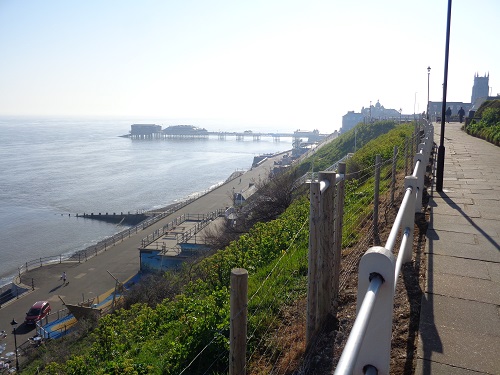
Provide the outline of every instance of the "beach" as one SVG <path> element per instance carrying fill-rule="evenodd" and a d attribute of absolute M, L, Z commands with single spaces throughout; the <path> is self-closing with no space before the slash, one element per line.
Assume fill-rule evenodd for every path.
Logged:
<path fill-rule="evenodd" d="M 249 170 L 255 155 L 284 151 L 291 148 L 291 139 L 275 142 L 271 139 L 237 141 L 233 139 L 168 140 L 156 141 L 134 141 L 120 136 L 129 131 L 132 120 L 95 120 L 9 119 L 1 118 L 0 126 L 3 136 L 3 146 L 0 150 L 0 168 L 3 172 L 0 188 L 0 237 L 2 241 L 0 252 L 0 286 L 11 281 L 19 266 L 30 260 L 51 256 L 69 256 L 129 228 L 100 221 L 77 218 L 76 214 L 90 213 L 137 212 L 157 210 L 193 197 L 223 182 L 235 171 Z"/>

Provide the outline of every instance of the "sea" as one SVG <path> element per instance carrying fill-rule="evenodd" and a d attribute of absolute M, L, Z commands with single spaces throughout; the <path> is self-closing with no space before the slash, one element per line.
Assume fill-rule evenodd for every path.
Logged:
<path fill-rule="evenodd" d="M 79 217 L 75 214 L 137 212 L 165 207 L 211 188 L 224 181 L 235 171 L 249 169 L 255 155 L 280 152 L 292 149 L 292 138 L 286 138 L 276 141 L 271 137 L 263 137 L 257 141 L 250 137 L 238 141 L 235 137 L 196 139 L 135 140 L 121 136 L 129 133 L 131 124 L 140 122 L 128 119 L 80 119 L 0 117 L 0 286 L 10 283 L 22 263 L 42 257 L 58 255 L 68 255 L 88 247 L 127 228 L 128 227 Z M 225 124 L 205 128 L 210 131 L 239 131 L 248 130 Z M 255 131 L 280 131 L 293 133 L 293 129 L 251 129 Z M 147 121 L 141 123 L 163 123 Z M 175 123 L 167 123 L 164 128 Z"/>

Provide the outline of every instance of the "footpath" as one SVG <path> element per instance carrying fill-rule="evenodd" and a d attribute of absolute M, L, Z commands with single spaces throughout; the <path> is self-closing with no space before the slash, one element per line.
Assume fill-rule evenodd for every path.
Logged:
<path fill-rule="evenodd" d="M 34 327 L 25 325 L 24 321 L 25 315 L 34 302 L 41 300 L 46 300 L 50 302 L 53 313 L 64 308 L 61 298 L 68 304 L 75 304 L 88 300 L 108 295 L 115 287 L 115 280 L 110 274 L 117 278 L 120 282 L 124 282 L 137 274 L 140 266 L 139 257 L 139 249 L 142 239 L 183 214 L 207 214 L 218 209 L 232 206 L 233 193 L 247 189 L 249 185 L 266 179 L 276 160 L 282 159 L 282 153 L 263 162 L 235 179 L 227 182 L 145 229 L 132 234 L 113 246 L 86 261 L 72 263 L 68 262 L 48 265 L 30 270 L 22 275 L 20 282 L 25 285 L 30 287 L 33 282 L 34 289 L 3 305 L 0 309 L 0 331 L 4 330 L 8 335 L 0 340 L 0 350 L 4 347 L 0 357 L 4 357 L 6 353 L 13 354 L 15 345 L 10 322 L 14 319 L 19 323 L 16 330 L 18 347 L 36 334 Z M 64 271 L 67 275 L 68 284 L 63 284 L 61 276 Z"/>
<path fill-rule="evenodd" d="M 460 129 L 462 124 L 449 122 L 445 129 L 445 156 L 443 192 L 431 191 L 431 214 L 426 243 L 427 276 L 421 311 L 416 374 L 453 374 L 457 375 L 482 374 L 500 374 L 500 148 L 485 141 L 468 135 Z M 435 124 L 435 141 L 439 144 L 440 124 Z"/>

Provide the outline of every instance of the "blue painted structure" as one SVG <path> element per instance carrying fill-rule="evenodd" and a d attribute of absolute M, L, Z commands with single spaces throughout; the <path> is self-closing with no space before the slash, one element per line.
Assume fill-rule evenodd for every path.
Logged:
<path fill-rule="evenodd" d="M 179 252 L 177 255 L 163 255 L 161 249 L 157 250 L 140 249 L 140 263 L 142 272 L 156 272 L 176 269 L 180 268 L 181 264 L 185 261 L 201 255 L 210 249 L 206 245 L 187 243 L 178 244 Z"/>

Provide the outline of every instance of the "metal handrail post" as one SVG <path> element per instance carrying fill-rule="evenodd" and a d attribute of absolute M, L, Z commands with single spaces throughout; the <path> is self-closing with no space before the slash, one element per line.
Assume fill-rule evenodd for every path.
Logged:
<path fill-rule="evenodd" d="M 376 274 L 370 281 L 369 285 L 358 312 L 356 320 L 353 326 L 334 375 L 346 374 L 352 374 L 354 370 L 356 360 L 359 354 L 361 347 L 376 300 L 380 287 L 384 281 L 380 275 Z"/>
<path fill-rule="evenodd" d="M 371 275 L 375 273 L 380 275 L 384 279 L 384 283 L 380 288 L 376 301 L 361 348 L 355 367 L 355 373 L 361 373 L 365 365 L 371 365 L 377 368 L 380 374 L 389 374 L 391 341 L 392 333 L 392 321 L 394 297 L 394 279 L 395 259 L 392 252 L 381 246 L 373 246 L 363 256 L 360 262 L 359 268 L 358 285 L 358 301 L 360 301 L 365 290 L 367 290 Z"/>
<path fill-rule="evenodd" d="M 414 229 L 415 217 L 413 208 L 417 199 L 416 189 L 416 185 L 418 181 L 416 177 L 410 176 L 406 176 L 404 182 L 406 190 L 411 189 L 411 193 L 407 203 L 407 205 L 404 209 L 403 220 L 402 218 L 401 227 L 402 231 L 404 232 L 406 228 L 409 228 L 409 232 L 407 246 L 403 249 L 402 260 L 404 264 L 412 260 L 412 255 L 413 241 Z M 402 255 L 400 254 L 398 257 Z"/>
<path fill-rule="evenodd" d="M 415 154 L 414 160 L 415 164 L 415 168 L 414 172 L 412 176 L 417 177 L 416 196 L 415 207 L 415 212 L 421 212 L 422 200 L 424 181 L 424 174 L 426 166 L 422 152 Z"/>
<path fill-rule="evenodd" d="M 335 375 L 352 374 L 352 373 L 361 374 L 366 365 L 374 366 L 381 374 L 389 374 L 393 306 L 394 292 L 394 280 L 395 258 L 389 250 L 379 246 L 370 248 L 363 256 L 360 261 L 358 279 L 357 316 L 356 320 L 335 372 Z M 376 293 L 374 280 L 379 278 L 385 282 L 378 286 Z M 373 307 L 370 307 L 372 297 L 374 301 Z M 365 304 L 365 296 L 369 296 Z"/>

